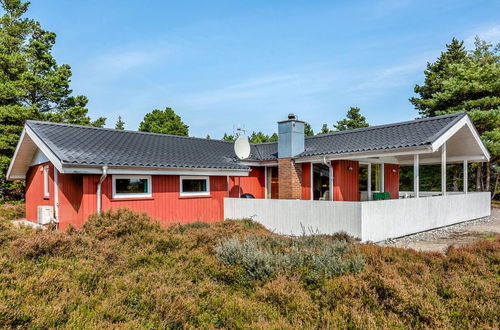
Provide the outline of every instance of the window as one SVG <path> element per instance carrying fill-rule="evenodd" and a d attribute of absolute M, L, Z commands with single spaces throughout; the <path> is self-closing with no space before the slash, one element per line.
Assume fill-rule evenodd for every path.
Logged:
<path fill-rule="evenodd" d="M 49 182 L 49 165 L 44 165 L 46 166 L 43 166 L 43 180 L 44 186 L 44 198 L 48 198 L 50 197 Z"/>
<path fill-rule="evenodd" d="M 143 176 L 121 175 L 113 175 L 113 198 L 143 198 L 152 197 L 151 180 L 151 176 Z"/>
<path fill-rule="evenodd" d="M 209 177 L 189 176 L 180 176 L 180 196 L 210 196 L 210 190 Z"/>

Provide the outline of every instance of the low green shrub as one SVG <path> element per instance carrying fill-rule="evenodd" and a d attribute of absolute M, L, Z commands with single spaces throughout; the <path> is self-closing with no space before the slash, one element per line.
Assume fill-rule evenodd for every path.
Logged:
<path fill-rule="evenodd" d="M 316 235 L 293 238 L 289 237 L 267 236 L 260 237 L 254 236 L 247 236 L 242 240 L 231 238 L 218 244 L 214 248 L 218 259 L 225 265 L 242 267 L 250 279 L 259 280 L 271 278 L 277 274 L 300 274 L 307 283 L 316 285 L 327 279 L 349 273 L 358 273 L 362 271 L 365 265 L 364 260 L 360 255 L 355 253 L 353 245 L 346 240 L 332 240 L 327 237 Z"/>

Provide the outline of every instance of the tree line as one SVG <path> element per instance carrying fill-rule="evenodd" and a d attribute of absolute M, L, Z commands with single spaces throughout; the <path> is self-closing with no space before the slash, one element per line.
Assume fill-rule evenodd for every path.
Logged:
<path fill-rule="evenodd" d="M 21 0 L 0 0 L 4 13 L 0 19 L 0 201 L 23 198 L 24 182 L 6 182 L 5 176 L 25 122 L 29 119 L 101 127 L 105 126 L 106 118 L 100 117 L 93 119 L 88 115 L 88 97 L 81 95 L 75 95 L 70 87 L 72 72 L 68 64 L 59 65 L 52 55 L 52 49 L 56 41 L 56 34 L 43 29 L 38 21 L 24 17 L 30 4 Z M 409 99 L 421 117 L 431 117 L 444 114 L 464 111 L 468 113 L 492 156 L 490 163 L 475 164 L 475 189 L 497 192 L 499 187 L 500 121 L 500 44 L 494 46 L 483 40 L 476 39 L 474 49 L 466 50 L 463 42 L 453 38 L 435 62 L 428 63 L 424 75 L 424 83 L 414 87 L 416 96 Z M 165 110 L 156 109 L 146 114 L 138 127 L 139 131 L 188 136 L 190 127 L 169 106 Z M 358 107 L 350 107 L 345 118 L 334 123 L 331 129 L 325 122 L 316 135 L 369 126 Z M 248 135 L 252 143 L 275 142 L 278 137 L 276 133 L 267 135 L 258 130 Z M 453 184 L 457 185 L 460 180 L 460 169 L 450 169 Z M 305 136 L 315 135 L 310 123 L 305 123 Z M 115 125 L 116 129 L 125 129 L 125 123 L 120 115 Z M 222 140 L 234 141 L 234 135 L 225 133 Z M 411 173 L 402 171 L 402 184 L 409 178 Z M 437 174 L 429 173 L 429 177 Z"/>

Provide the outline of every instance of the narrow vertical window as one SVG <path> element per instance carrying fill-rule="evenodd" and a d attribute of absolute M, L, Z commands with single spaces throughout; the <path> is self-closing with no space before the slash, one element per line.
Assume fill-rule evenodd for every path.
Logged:
<path fill-rule="evenodd" d="M 48 198 L 50 197 L 49 182 L 49 165 L 45 165 L 43 168 L 43 175 L 44 193 L 44 198 Z"/>

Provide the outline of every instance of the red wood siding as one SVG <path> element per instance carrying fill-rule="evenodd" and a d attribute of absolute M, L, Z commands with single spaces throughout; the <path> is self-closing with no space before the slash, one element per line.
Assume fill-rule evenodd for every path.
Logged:
<path fill-rule="evenodd" d="M 83 224 L 84 220 L 83 215 L 85 215 L 81 211 L 83 195 L 83 191 L 82 187 L 83 183 L 83 175 L 69 174 L 60 174 L 58 175 L 59 187 L 59 192 L 58 196 L 59 200 L 59 228 L 67 228 L 70 224 L 74 226 L 79 227 Z"/>
<path fill-rule="evenodd" d="M 359 201 L 359 162 L 355 161 L 343 160 L 336 161 L 332 161 L 334 179 L 333 186 L 333 195 L 335 201 Z M 352 167 L 352 170 L 349 170 L 349 167 Z"/>
<path fill-rule="evenodd" d="M 230 197 L 238 197 L 238 187 L 240 190 L 241 194 L 247 193 L 251 194 L 256 198 L 262 199 L 265 198 L 265 167 L 252 167 L 248 177 L 230 177 Z"/>
<path fill-rule="evenodd" d="M 53 179 L 54 171 L 54 166 L 50 163 L 42 164 L 30 167 L 26 175 L 26 191 L 25 195 L 26 205 L 26 219 L 37 223 L 37 206 L 54 206 L 54 183 Z M 49 166 L 49 190 L 50 198 L 44 198 L 44 178 L 43 167 L 48 164 Z"/>
<path fill-rule="evenodd" d="M 391 197 L 391 199 L 398 199 L 399 197 L 399 165 L 397 164 L 384 164 L 384 191 L 389 192 Z M 392 171 L 395 170 L 395 172 Z"/>
<path fill-rule="evenodd" d="M 136 211 L 148 213 L 150 217 L 157 220 L 163 225 L 168 225 L 175 222 L 182 223 L 187 223 L 197 221 L 213 222 L 223 219 L 223 198 L 227 196 L 227 182 L 225 176 L 210 177 L 210 196 L 190 197 L 181 197 L 179 192 L 180 190 L 180 180 L 179 176 L 152 176 L 152 198 L 146 199 L 139 198 L 131 199 L 112 199 L 112 176 L 108 176 L 102 185 L 102 210 L 126 208 Z M 93 182 L 97 183 L 98 177 L 96 177 Z M 95 191 L 96 183 L 93 190 Z"/>
<path fill-rule="evenodd" d="M 310 200 L 311 198 L 311 163 L 303 163 L 302 166 L 302 184 L 301 182 L 302 190 L 302 199 L 305 200 Z"/>

